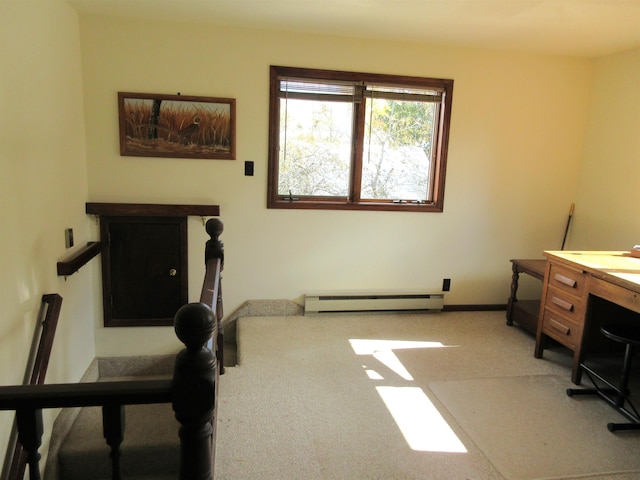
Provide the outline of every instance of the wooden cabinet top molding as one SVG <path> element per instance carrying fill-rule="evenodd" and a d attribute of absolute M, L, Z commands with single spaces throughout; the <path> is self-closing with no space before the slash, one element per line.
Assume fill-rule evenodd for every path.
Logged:
<path fill-rule="evenodd" d="M 86 203 L 86 213 L 96 215 L 127 216 L 166 216 L 171 217 L 194 216 L 219 216 L 221 208 L 217 205 L 194 205 L 172 204 L 140 204 L 118 203 Z"/>

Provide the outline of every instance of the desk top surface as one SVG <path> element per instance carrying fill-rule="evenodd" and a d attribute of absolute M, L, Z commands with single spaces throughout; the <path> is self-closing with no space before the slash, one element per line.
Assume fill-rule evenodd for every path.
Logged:
<path fill-rule="evenodd" d="M 576 267 L 580 268 L 594 276 L 635 291 L 640 292 L 640 258 L 632 257 L 628 251 L 545 251 L 544 254 L 547 258 Z"/>

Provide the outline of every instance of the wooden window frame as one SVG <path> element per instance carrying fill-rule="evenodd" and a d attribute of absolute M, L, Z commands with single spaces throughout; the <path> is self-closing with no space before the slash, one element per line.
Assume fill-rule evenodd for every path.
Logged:
<path fill-rule="evenodd" d="M 444 195 L 453 87 L 453 80 L 405 76 L 337 71 L 277 66 L 270 66 L 269 147 L 267 202 L 267 208 L 282 209 L 370 210 L 393 211 L 443 212 Z M 438 110 L 439 119 L 435 143 L 436 149 L 432 163 L 431 188 L 431 196 L 427 202 L 407 202 L 403 201 L 360 199 L 362 163 L 362 142 L 353 141 L 352 150 L 352 160 L 349 193 L 347 197 L 335 197 L 307 196 L 295 197 L 278 194 L 280 130 L 280 81 L 284 78 L 298 78 L 304 80 L 360 82 L 371 84 L 424 89 L 437 89 L 442 95 Z M 363 138 L 363 113 L 356 110 L 365 110 L 356 104 L 354 111 L 354 137 Z"/>

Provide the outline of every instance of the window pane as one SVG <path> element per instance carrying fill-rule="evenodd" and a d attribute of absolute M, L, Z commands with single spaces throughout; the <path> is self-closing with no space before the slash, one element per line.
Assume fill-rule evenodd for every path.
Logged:
<path fill-rule="evenodd" d="M 442 212 L 443 204 L 453 86 L 453 80 L 381 74 L 270 66 L 269 155 L 267 198 L 267 208 Z"/>
<path fill-rule="evenodd" d="M 330 83 L 309 81 L 290 79 L 283 79 L 280 83 L 280 87 L 281 95 L 294 94 L 313 94 L 333 96 L 346 96 L 353 99 L 355 92 L 355 88 L 353 83 L 338 83 L 334 82 Z"/>
<path fill-rule="evenodd" d="M 367 100 L 363 154 L 362 185 L 361 198 L 375 200 L 395 200 L 420 201 L 431 200 L 430 178 L 434 132 L 434 113 L 436 108 L 434 103 L 373 98 Z"/>
<path fill-rule="evenodd" d="M 284 98 L 280 100 L 280 133 L 278 194 L 298 196 L 334 196 L 347 197 L 349 192 L 349 173 L 351 161 L 352 116 L 353 104 L 349 103 L 290 99 Z"/>

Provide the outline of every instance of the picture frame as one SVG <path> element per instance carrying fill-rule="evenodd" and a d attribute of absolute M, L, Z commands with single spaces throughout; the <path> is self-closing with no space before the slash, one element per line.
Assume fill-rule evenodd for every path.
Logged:
<path fill-rule="evenodd" d="M 235 99 L 211 97 L 118 92 L 120 155 L 127 156 L 235 160 L 236 152 Z"/>

